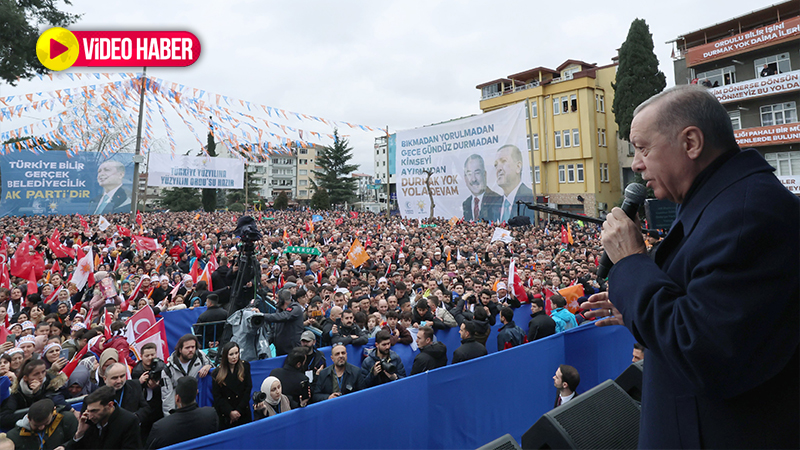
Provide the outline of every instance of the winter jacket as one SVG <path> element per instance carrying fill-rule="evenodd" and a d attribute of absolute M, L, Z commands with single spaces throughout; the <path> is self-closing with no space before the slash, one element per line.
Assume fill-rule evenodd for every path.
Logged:
<path fill-rule="evenodd" d="M 462 339 L 460 347 L 454 351 L 452 362 L 454 364 L 484 356 L 488 354 L 486 347 L 478 342 L 473 338 L 468 338 L 466 339 Z"/>
<path fill-rule="evenodd" d="M 191 376 L 198 378 L 199 371 L 203 366 L 212 365 L 208 357 L 201 351 L 197 350 L 193 359 L 189 362 L 188 371 L 184 371 L 179 358 L 179 352 L 176 351 L 171 354 L 166 363 L 167 366 L 162 373 L 163 386 L 161 387 L 162 409 L 164 416 L 168 416 L 171 410 L 175 408 L 174 389 L 177 383 L 178 379 L 184 376 Z"/>
<path fill-rule="evenodd" d="M 23 385 L 24 381 L 20 378 L 19 383 L 12 387 L 10 396 L 5 399 L 0 407 L 0 427 L 7 429 L 13 428 L 19 420 L 25 416 L 25 413 L 16 413 L 17 410 L 29 408 L 34 403 L 45 398 L 49 398 L 57 405 L 66 405 L 64 397 L 60 392 L 67 381 L 66 375 L 62 373 L 52 378 L 50 374 L 46 374 L 44 384 L 34 393 L 30 394 L 26 394 L 27 384 Z"/>
<path fill-rule="evenodd" d="M 265 321 L 274 324 L 272 336 L 276 351 L 276 356 L 286 355 L 295 347 L 300 346 L 300 337 L 305 328 L 303 324 L 304 320 L 303 307 L 298 303 L 293 301 L 290 305 L 280 312 L 264 315 Z"/>
<path fill-rule="evenodd" d="M 529 323 L 528 336 L 528 341 L 530 342 L 555 334 L 556 330 L 556 323 L 551 317 L 547 316 L 543 309 L 531 315 L 532 318 Z"/>
<path fill-rule="evenodd" d="M 413 375 L 444 366 L 447 364 L 447 348 L 442 342 L 434 342 L 427 346 L 420 348 L 420 353 L 415 357 L 412 368 L 411 375 Z"/>
<path fill-rule="evenodd" d="M 497 343 L 497 347 L 498 351 L 514 347 L 527 342 L 527 337 L 521 328 L 515 325 L 513 320 L 504 325 L 498 330 Z"/>
<path fill-rule="evenodd" d="M 388 377 L 382 372 L 377 377 L 373 374 L 372 370 L 376 362 L 380 359 L 377 353 L 377 349 L 372 349 L 362 362 L 361 370 L 365 380 L 365 387 L 372 387 L 389 381 Z M 401 359 L 395 352 L 390 350 L 389 357 L 390 361 L 396 368 L 396 374 L 398 375 L 398 379 L 406 377 L 406 372 Z"/>
<path fill-rule="evenodd" d="M 57 413 L 49 426 L 43 432 L 44 441 L 43 445 L 40 441 L 40 437 L 39 433 L 31 431 L 30 424 L 27 414 L 17 422 L 15 427 L 7 433 L 6 437 L 15 443 L 15 449 L 22 450 L 52 450 L 69 442 L 77 431 L 78 421 L 72 412 Z"/>

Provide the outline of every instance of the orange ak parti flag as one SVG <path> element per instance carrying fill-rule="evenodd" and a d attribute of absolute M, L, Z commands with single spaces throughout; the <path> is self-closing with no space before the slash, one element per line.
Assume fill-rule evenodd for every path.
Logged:
<path fill-rule="evenodd" d="M 579 303 L 577 298 L 584 296 L 584 290 L 583 285 L 578 283 L 572 286 L 559 290 L 558 293 L 564 297 L 567 303 L 566 306 L 567 309 L 574 314 L 580 311 Z"/>
<path fill-rule="evenodd" d="M 368 260 L 368 256 L 365 251 L 364 248 L 359 239 L 356 238 L 347 254 L 347 258 L 353 263 L 354 267 L 358 267 Z"/>

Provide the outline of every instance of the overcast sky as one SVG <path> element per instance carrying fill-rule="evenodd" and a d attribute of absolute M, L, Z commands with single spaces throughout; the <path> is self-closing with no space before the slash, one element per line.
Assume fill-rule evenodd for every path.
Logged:
<path fill-rule="evenodd" d="M 104 0 L 78 0 L 69 10 L 84 14 L 73 30 L 159 29 L 192 31 L 203 45 L 201 57 L 192 67 L 176 69 L 149 69 L 147 74 L 230 97 L 319 117 L 379 127 L 389 126 L 391 132 L 479 113 L 480 83 L 539 66 L 554 68 L 569 58 L 603 65 L 609 63 L 624 40 L 632 19 L 644 18 L 650 26 L 657 55 L 669 86 L 674 84 L 670 45 L 664 43 L 677 36 L 764 7 L 756 2 L 737 0 L 702 2 L 681 0 L 672 2 L 636 1 L 393 1 L 230 1 L 185 0 L 124 2 Z M 374 174 L 373 147 L 375 133 L 352 130 L 340 130 L 351 137 L 355 161 L 365 173 Z M 52 90 L 82 83 L 33 79 L 12 87 L 0 84 L 0 96 Z M 180 121 L 171 121 L 180 149 L 197 148 L 197 141 Z M 323 126 L 296 123 L 290 126 L 331 133 Z M 115 69 L 71 68 L 71 72 L 111 72 Z M 10 129 L 8 122 L 0 123 L 0 132 Z M 48 117 L 34 114 L 28 120 Z"/>

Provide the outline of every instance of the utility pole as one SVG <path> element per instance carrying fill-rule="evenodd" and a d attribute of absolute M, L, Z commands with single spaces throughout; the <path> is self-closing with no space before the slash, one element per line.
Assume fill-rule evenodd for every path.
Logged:
<path fill-rule="evenodd" d="M 528 137 L 528 156 L 532 178 L 532 183 L 533 203 L 537 204 L 536 197 L 535 160 L 533 151 L 532 120 L 533 118 L 530 113 L 530 98 L 526 98 L 526 102 L 525 106 L 527 119 L 526 128 L 528 132 L 527 139 Z M 534 226 L 538 225 L 538 220 L 539 216 L 538 211 L 534 210 Z"/>
<path fill-rule="evenodd" d="M 141 151 L 141 143 L 142 139 L 141 135 L 142 129 L 145 93 L 146 77 L 146 67 L 143 67 L 143 73 L 140 81 L 141 85 L 140 90 L 140 107 L 138 120 L 135 152 L 133 157 L 134 165 L 134 173 L 132 199 L 131 206 L 130 223 L 131 225 L 135 223 L 135 218 L 138 208 L 139 176 L 140 164 L 145 161 Z"/>
<path fill-rule="evenodd" d="M 390 137 L 388 124 L 385 129 L 386 133 L 386 176 L 387 174 L 386 183 L 386 196 L 387 218 L 391 212 L 390 203 L 390 179 L 389 142 Z"/>

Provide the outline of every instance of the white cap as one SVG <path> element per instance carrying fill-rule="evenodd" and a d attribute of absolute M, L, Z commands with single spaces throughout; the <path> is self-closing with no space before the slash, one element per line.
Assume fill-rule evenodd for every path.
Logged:
<path fill-rule="evenodd" d="M 504 282 L 498 282 L 497 287 L 497 291 L 502 290 L 507 290 L 506 283 Z"/>

